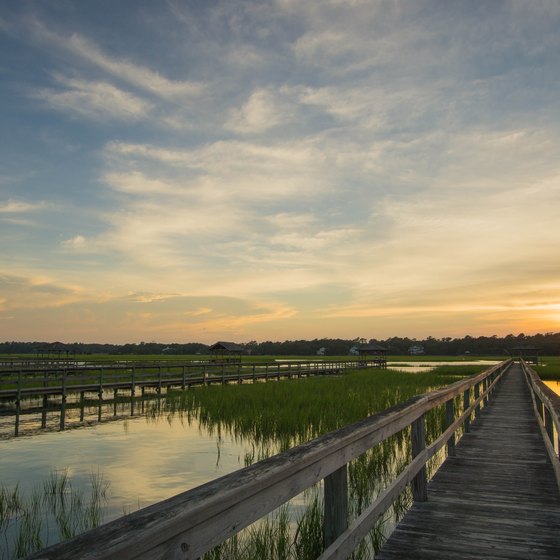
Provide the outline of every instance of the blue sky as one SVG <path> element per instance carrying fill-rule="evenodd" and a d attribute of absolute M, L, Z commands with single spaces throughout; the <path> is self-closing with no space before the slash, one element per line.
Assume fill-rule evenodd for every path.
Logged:
<path fill-rule="evenodd" d="M 560 4 L 555 1 L 294 1 L 25 1 L 4 1 L 0 7 L 0 237 L 0 340 L 215 342 L 326 337 L 452 336 L 556 331 L 560 326 L 559 226 Z"/>

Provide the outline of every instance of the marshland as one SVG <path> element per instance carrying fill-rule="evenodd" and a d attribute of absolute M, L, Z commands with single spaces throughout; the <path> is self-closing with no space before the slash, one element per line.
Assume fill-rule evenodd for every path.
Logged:
<path fill-rule="evenodd" d="M 429 367 L 401 363 L 399 369 L 349 370 L 340 375 L 265 382 L 195 387 L 186 391 L 172 390 L 161 398 L 145 401 L 143 414 L 120 415 L 113 419 L 67 431 L 40 433 L 2 441 L 0 505 L 0 558 L 17 558 L 82 531 L 183 491 L 373 414 L 417 394 L 424 393 L 486 369 L 487 363 L 468 365 L 463 361 L 437 366 L 432 365 L 433 360 L 425 359 Z M 322 547 L 322 492 L 314 488 L 208 554 L 206 558 L 316 558 Z M 350 516 L 356 517 L 410 459 L 409 436 L 406 430 L 381 444 L 351 463 L 349 470 Z M 406 491 L 355 553 L 355 558 L 370 558 L 410 503 L 410 496 Z M 444 410 L 434 410 L 427 419 L 427 437 L 430 442 L 441 433 L 444 425 Z M 551 359 L 538 366 L 544 377 L 559 379 L 560 360 Z M 432 460 L 432 470 L 444 459 L 441 453 Z"/>

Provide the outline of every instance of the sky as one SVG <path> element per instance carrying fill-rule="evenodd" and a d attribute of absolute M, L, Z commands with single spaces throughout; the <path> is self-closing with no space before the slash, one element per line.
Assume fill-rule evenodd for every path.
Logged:
<path fill-rule="evenodd" d="M 197 342 L 341 338 L 368 338 L 526 334 L 560 331 L 560 3 L 555 0 L 261 0 L 168 0 L 154 1 L 3 0 L 0 9 L 0 340 L 87 342 Z"/>

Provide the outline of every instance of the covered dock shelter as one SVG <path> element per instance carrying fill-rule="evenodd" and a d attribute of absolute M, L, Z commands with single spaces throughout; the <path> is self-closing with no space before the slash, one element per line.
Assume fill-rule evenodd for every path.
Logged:
<path fill-rule="evenodd" d="M 244 348 L 236 343 L 220 341 L 209 347 L 208 351 L 213 355 L 216 361 L 233 362 L 237 362 L 241 361 L 241 356 L 246 352 Z"/>
<path fill-rule="evenodd" d="M 522 345 L 510 349 L 511 357 L 524 359 L 525 362 L 537 365 L 539 364 L 539 353 L 541 349 L 537 347 L 528 345 Z"/>
<path fill-rule="evenodd" d="M 377 344 L 369 344 L 358 347 L 358 351 L 359 357 L 361 361 L 372 360 L 377 361 L 380 367 L 386 367 L 387 361 L 387 355 L 388 349 L 384 347 Z"/>

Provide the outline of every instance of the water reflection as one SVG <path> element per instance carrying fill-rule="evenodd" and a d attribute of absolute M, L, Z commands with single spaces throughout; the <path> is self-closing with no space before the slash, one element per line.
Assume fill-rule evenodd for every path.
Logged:
<path fill-rule="evenodd" d="M 560 396 L 560 381 L 543 381 L 546 386 L 547 386 Z"/>
<path fill-rule="evenodd" d="M 498 364 L 501 360 L 465 360 L 463 361 L 405 361 L 387 362 L 387 368 L 397 371 L 413 373 L 417 373 L 430 371 L 440 366 L 456 366 L 454 367 L 477 365 L 488 367 Z"/>
<path fill-rule="evenodd" d="M 104 522 L 195 487 L 244 466 L 244 457 L 247 447 L 224 434 L 220 438 L 210 435 L 193 420 L 189 422 L 176 417 L 163 417 L 158 421 L 137 417 L 118 422 L 105 423 L 79 430 L 46 433 L 36 436 L 14 438 L 0 442 L 0 477 L 3 488 L 14 488 L 18 483 L 23 493 L 30 494 L 33 488 L 41 486 L 52 471 L 66 471 L 75 490 L 89 487 L 92 473 L 102 473 L 104 481 L 108 483 L 107 501 L 100 515 Z"/>
<path fill-rule="evenodd" d="M 9 400 L 0 401 L 0 439 L 8 438 L 13 436 L 30 435 L 43 431 L 52 431 L 87 426 L 100 422 L 142 415 L 151 410 L 160 410 L 165 392 L 144 391 L 138 396 L 110 391 L 104 391 L 98 396 L 91 393 L 87 394 L 78 392 L 70 393 L 64 399 L 59 395 L 24 397 L 19 404 Z"/>

